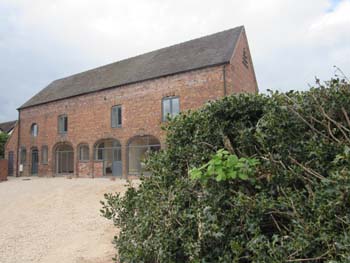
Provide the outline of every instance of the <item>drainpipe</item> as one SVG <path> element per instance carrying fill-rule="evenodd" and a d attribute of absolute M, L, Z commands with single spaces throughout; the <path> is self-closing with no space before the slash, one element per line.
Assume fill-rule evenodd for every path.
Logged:
<path fill-rule="evenodd" d="M 228 95 L 227 94 L 226 79 L 226 64 L 224 64 L 223 67 L 223 82 L 224 88 L 223 86 L 224 90 L 224 96 Z"/>
<path fill-rule="evenodd" d="M 19 175 L 19 170 L 20 154 L 19 150 L 20 146 L 20 129 L 21 131 L 20 126 L 20 110 L 18 110 L 18 130 L 17 135 L 18 133 L 17 137 L 18 135 L 17 142 L 17 153 L 16 151 L 17 160 L 16 169 L 17 167 L 16 172 L 16 177 L 20 176 Z"/>

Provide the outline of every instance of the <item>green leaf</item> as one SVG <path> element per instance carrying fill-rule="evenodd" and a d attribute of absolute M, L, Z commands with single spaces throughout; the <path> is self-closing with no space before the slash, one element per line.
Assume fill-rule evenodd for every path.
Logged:
<path fill-rule="evenodd" d="M 245 173 L 238 173 L 238 177 L 243 180 L 247 180 L 248 179 L 248 175 Z"/>

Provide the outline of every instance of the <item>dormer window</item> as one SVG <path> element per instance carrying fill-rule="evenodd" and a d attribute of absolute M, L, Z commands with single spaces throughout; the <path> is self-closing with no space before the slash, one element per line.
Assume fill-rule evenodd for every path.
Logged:
<path fill-rule="evenodd" d="M 32 123 L 31 130 L 31 136 L 33 137 L 37 137 L 38 135 L 38 126 L 35 122 L 33 125 Z"/>

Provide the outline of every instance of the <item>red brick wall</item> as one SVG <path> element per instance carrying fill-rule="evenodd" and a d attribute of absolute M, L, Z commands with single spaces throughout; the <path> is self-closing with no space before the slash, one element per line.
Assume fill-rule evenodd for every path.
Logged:
<path fill-rule="evenodd" d="M 13 175 L 16 176 L 17 170 L 17 151 L 18 133 L 18 121 L 13 131 L 7 142 L 5 146 L 5 159 L 8 159 L 9 157 L 9 152 L 12 151 L 13 151 L 14 156 L 13 167 Z"/>
<path fill-rule="evenodd" d="M 7 180 L 8 168 L 8 161 L 5 159 L 1 159 L 0 162 L 0 183 L 1 181 L 5 181 Z"/>
<path fill-rule="evenodd" d="M 80 177 L 89 177 L 91 176 L 90 172 L 90 168 L 91 166 L 89 162 L 78 162 L 78 174 L 76 174 Z"/>
<path fill-rule="evenodd" d="M 182 112 L 200 107 L 209 100 L 215 100 L 224 96 L 224 81 L 223 72 L 224 66 L 217 66 L 147 81 L 98 92 L 24 109 L 20 111 L 20 145 L 27 148 L 27 164 L 24 168 L 23 175 L 29 175 L 31 168 L 31 148 L 36 146 L 39 150 L 39 175 L 53 175 L 55 171 L 54 166 L 55 161 L 54 149 L 56 144 L 60 142 L 69 142 L 74 150 L 75 166 L 75 175 L 82 176 L 102 176 L 102 162 L 78 163 L 77 146 L 83 142 L 89 144 L 90 160 L 94 157 L 94 146 L 97 141 L 104 138 L 114 138 L 120 142 L 122 149 L 123 175 L 127 177 L 127 147 L 129 139 L 138 135 L 154 135 L 163 144 L 165 134 L 160 128 L 162 124 L 161 118 L 162 98 L 168 96 L 178 96 L 180 100 L 180 108 Z M 246 39 L 242 37 L 232 59 L 232 63 L 236 63 L 236 66 L 225 65 L 228 93 L 245 91 L 250 92 L 256 92 L 255 76 L 251 72 L 241 68 L 240 53 L 243 46 L 247 46 Z M 111 106 L 122 104 L 122 128 L 111 128 Z M 68 133 L 64 135 L 57 134 L 58 116 L 62 114 L 68 114 Z M 44 144 L 49 148 L 47 165 L 41 163 L 41 148 Z M 38 137 L 31 137 L 30 128 L 33 123 L 37 123 L 39 128 Z M 7 149 L 16 149 L 17 146 L 12 137 Z M 249 76 L 239 76 L 245 73 Z"/>
<path fill-rule="evenodd" d="M 20 127 L 20 145 L 27 148 L 27 164 L 22 175 L 29 175 L 31 166 L 31 148 L 36 146 L 39 150 L 39 174 L 45 174 L 52 175 L 54 171 L 54 155 L 53 150 L 56 143 L 67 141 L 71 143 L 75 151 L 81 142 L 88 142 L 92 159 L 93 149 L 95 142 L 103 138 L 117 138 L 122 146 L 122 159 L 126 160 L 126 148 L 128 140 L 132 137 L 141 134 L 153 135 L 163 142 L 164 134 L 160 128 L 162 124 L 161 117 L 161 103 L 163 97 L 173 95 L 179 96 L 181 111 L 199 108 L 207 101 L 217 99 L 223 96 L 223 81 L 222 66 L 213 67 L 135 84 L 63 100 L 21 110 L 20 115 L 21 120 Z M 111 128 L 110 118 L 111 106 L 121 104 L 123 112 L 122 116 L 123 120 L 122 128 Z M 68 132 L 65 136 L 57 133 L 57 117 L 62 114 L 68 114 Z M 48 165 L 41 165 L 41 148 L 44 144 L 49 146 L 49 155 Z M 30 128 L 33 123 L 38 123 L 39 133 L 37 138 L 31 137 Z M 123 162 L 123 172 L 127 171 L 126 162 Z M 92 164 L 88 173 L 92 173 Z M 94 174 L 99 173 L 94 168 Z M 76 174 L 78 169 L 76 164 Z M 77 154 L 75 156 L 77 162 Z"/>
<path fill-rule="evenodd" d="M 230 65 L 227 66 L 226 72 L 227 88 L 228 94 L 247 92 L 252 93 L 258 92 L 258 87 L 254 70 L 253 62 L 251 56 L 249 47 L 245 31 L 243 31 L 240 37 L 231 59 Z M 244 50 L 246 54 L 248 63 L 248 68 L 242 63 Z"/>
<path fill-rule="evenodd" d="M 102 177 L 103 175 L 103 162 L 101 161 L 94 161 L 93 166 L 94 173 L 94 177 Z"/>

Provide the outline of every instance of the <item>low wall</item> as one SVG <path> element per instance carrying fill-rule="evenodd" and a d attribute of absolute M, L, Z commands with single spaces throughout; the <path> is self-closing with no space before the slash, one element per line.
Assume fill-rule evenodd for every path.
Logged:
<path fill-rule="evenodd" d="M 79 162 L 78 165 L 78 176 L 81 177 L 90 177 L 90 163 L 88 162 Z"/>
<path fill-rule="evenodd" d="M 7 180 L 8 170 L 8 160 L 4 159 L 1 159 L 0 162 L 0 181 L 5 181 Z"/>
<path fill-rule="evenodd" d="M 94 164 L 94 177 L 102 177 L 103 175 L 103 162 L 101 161 L 95 161 Z"/>

